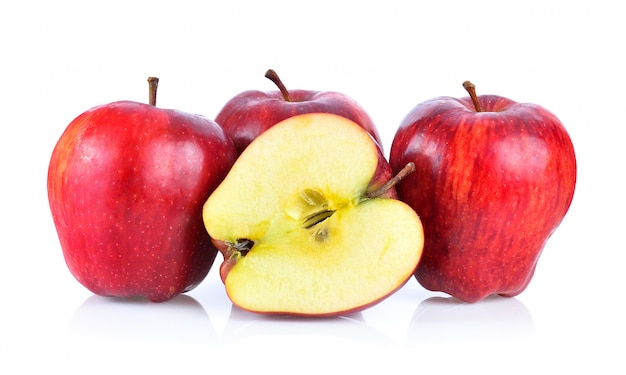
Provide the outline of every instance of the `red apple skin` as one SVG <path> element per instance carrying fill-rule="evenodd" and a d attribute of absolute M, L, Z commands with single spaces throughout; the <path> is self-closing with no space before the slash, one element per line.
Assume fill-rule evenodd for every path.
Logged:
<path fill-rule="evenodd" d="M 48 174 L 48 192 L 50 208 L 68 268 L 77 280 L 96 295 L 121 297 L 144 296 L 155 302 L 165 301 L 196 286 L 205 278 L 213 263 L 217 252 L 204 227 L 202 219 L 202 205 L 228 172 L 237 156 L 233 143 L 216 123 L 205 117 L 128 101 L 120 101 L 92 108 L 72 121 L 61 136 L 52 154 Z"/>
<path fill-rule="evenodd" d="M 286 100 L 279 90 L 265 92 L 252 90 L 240 93 L 227 102 L 217 115 L 215 120 L 233 140 L 239 153 L 243 151 L 251 141 L 266 130 L 284 119 L 300 114 L 321 112 L 339 115 L 349 119 L 361 126 L 371 135 L 382 150 L 382 143 L 377 128 L 365 110 L 353 99 L 343 94 L 329 91 L 324 92 L 305 90 L 289 90 L 291 102 Z"/>
<path fill-rule="evenodd" d="M 566 130 L 556 116 L 540 106 L 520 103 L 498 96 L 486 95 L 477 97 L 484 111 L 477 113 L 470 98 L 438 97 L 418 105 L 405 117 L 395 135 L 390 153 L 390 163 L 394 172 L 412 160 L 416 170 L 397 185 L 398 196 L 416 211 L 423 223 L 425 235 L 423 254 L 415 275 L 420 284 L 428 290 L 445 292 L 465 302 L 477 302 L 490 295 L 516 296 L 526 288 L 531 279 L 543 248 L 566 214 L 572 201 L 576 182 L 576 160 L 573 145 Z"/>

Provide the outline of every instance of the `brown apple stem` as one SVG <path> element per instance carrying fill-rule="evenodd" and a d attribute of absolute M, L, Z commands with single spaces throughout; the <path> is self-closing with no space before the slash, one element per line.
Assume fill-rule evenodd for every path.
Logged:
<path fill-rule="evenodd" d="M 386 192 L 393 187 L 407 176 L 415 171 L 415 166 L 413 162 L 409 162 L 405 167 L 401 169 L 398 173 L 383 185 L 377 189 L 373 191 L 366 194 L 366 198 L 371 199 L 369 198 L 374 198 L 378 197 L 382 195 Z"/>
<path fill-rule="evenodd" d="M 481 112 L 483 111 L 480 103 L 476 94 L 476 89 L 474 84 L 469 81 L 465 81 L 464 83 L 463 81 L 463 86 L 467 92 L 468 92 L 473 103 L 475 108 L 476 112 Z"/>
<path fill-rule="evenodd" d="M 152 106 L 156 106 L 156 100 L 159 78 L 155 77 L 148 77 L 149 89 L 149 104 Z"/>
<path fill-rule="evenodd" d="M 289 94 L 288 90 L 282 82 L 278 75 L 273 69 L 269 69 L 265 74 L 265 77 L 271 80 L 279 89 L 285 100 L 285 101 L 290 102 L 292 101 Z"/>

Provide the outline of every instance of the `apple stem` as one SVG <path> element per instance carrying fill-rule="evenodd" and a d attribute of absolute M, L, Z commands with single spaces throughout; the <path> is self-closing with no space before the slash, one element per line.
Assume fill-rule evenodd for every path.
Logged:
<path fill-rule="evenodd" d="M 404 167 L 393 177 L 383 185 L 379 188 L 373 191 L 366 194 L 366 198 L 370 199 L 378 197 L 382 195 L 386 192 L 393 187 L 407 176 L 415 171 L 415 166 L 413 162 L 410 162 Z"/>
<path fill-rule="evenodd" d="M 156 106 L 156 100 L 159 78 L 155 77 L 148 77 L 149 89 L 149 104 L 152 106 Z"/>
<path fill-rule="evenodd" d="M 463 81 L 463 86 L 467 92 L 468 92 L 473 103 L 475 108 L 476 112 L 481 112 L 483 111 L 480 103 L 476 94 L 476 89 L 474 84 L 469 81 L 465 81 L 464 83 Z"/>
<path fill-rule="evenodd" d="M 273 69 L 269 69 L 265 74 L 265 77 L 271 80 L 279 89 L 285 100 L 285 101 L 290 102 L 292 101 L 290 97 L 289 93 L 286 87 L 281 80 L 278 75 Z"/>

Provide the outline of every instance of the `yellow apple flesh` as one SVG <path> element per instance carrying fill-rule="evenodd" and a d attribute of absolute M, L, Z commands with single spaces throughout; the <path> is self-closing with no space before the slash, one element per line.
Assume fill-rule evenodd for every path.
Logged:
<path fill-rule="evenodd" d="M 396 194 L 369 195 L 390 179 L 388 164 L 369 134 L 352 121 L 336 115 L 316 113 L 291 117 L 269 129 L 247 147 L 222 183 L 204 204 L 203 219 L 208 232 L 224 256 L 221 274 L 228 295 L 233 303 L 243 309 L 260 313 L 329 316 L 362 310 L 380 301 L 401 287 L 412 275 L 420 259 L 423 243 L 422 225 L 416 213 L 405 203 L 388 197 Z"/>

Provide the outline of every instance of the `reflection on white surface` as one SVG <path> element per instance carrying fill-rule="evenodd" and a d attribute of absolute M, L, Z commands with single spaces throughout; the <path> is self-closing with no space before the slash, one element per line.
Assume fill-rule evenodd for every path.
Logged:
<path fill-rule="evenodd" d="M 362 312 L 344 316 L 329 318 L 312 318 L 259 315 L 245 311 L 233 306 L 230 313 L 229 318 L 222 335 L 222 343 L 226 345 L 263 345 L 271 342 L 280 345 L 288 345 L 297 342 L 325 342 L 332 346 L 337 345 L 343 346 L 348 345 L 391 345 L 393 340 L 366 322 Z"/>
<path fill-rule="evenodd" d="M 73 314 L 67 327 L 62 351 L 67 354 L 67 360 L 63 361 L 62 368 L 63 373 L 90 374 L 125 374 L 184 373 L 203 368 L 206 356 L 216 344 L 216 333 L 209 316 L 203 306 L 191 296 L 179 295 L 171 300 L 160 303 L 153 303 L 143 298 L 124 299 L 96 296 L 89 297 Z"/>
<path fill-rule="evenodd" d="M 92 295 L 75 312 L 70 321 L 67 334 L 77 342 L 120 343 L 129 345 L 140 344 L 148 344 L 157 345 L 162 344 L 191 345 L 214 342 L 216 338 L 216 333 L 209 316 L 201 304 L 188 295 L 180 295 L 169 301 L 158 303 L 152 303 L 143 298 L 122 299 Z"/>
<path fill-rule="evenodd" d="M 407 345 L 415 345 L 441 343 L 495 343 L 523 341 L 533 339 L 535 335 L 535 326 L 532 316 L 524 304 L 519 299 L 493 296 L 476 303 L 464 303 L 452 297 L 431 297 L 421 302 L 416 309 L 410 324 L 407 335 Z"/>
<path fill-rule="evenodd" d="M 349 346 L 390 347 L 400 345 L 429 345 L 439 343 L 485 343 L 518 342 L 535 338 L 535 326 L 532 316 L 524 304 L 518 299 L 493 296 L 478 303 L 464 303 L 454 298 L 438 296 L 425 299 L 418 304 L 411 319 L 407 323 L 396 322 L 399 327 L 405 326 L 406 330 L 399 341 L 385 333 L 380 327 L 394 320 L 393 310 L 385 310 L 385 314 L 369 314 L 369 310 L 349 315 L 331 318 L 311 318 L 255 314 L 232 306 L 223 327 L 216 329 L 203 305 L 189 295 L 180 295 L 169 301 L 161 303 L 152 303 L 144 299 L 123 299 L 94 296 L 88 298 L 75 312 L 71 318 L 67 331 L 69 339 L 77 345 L 96 343 L 109 346 L 142 344 L 168 346 L 174 345 L 239 347 L 273 345 L 285 348 L 298 343 L 323 343 L 330 346 Z"/>

